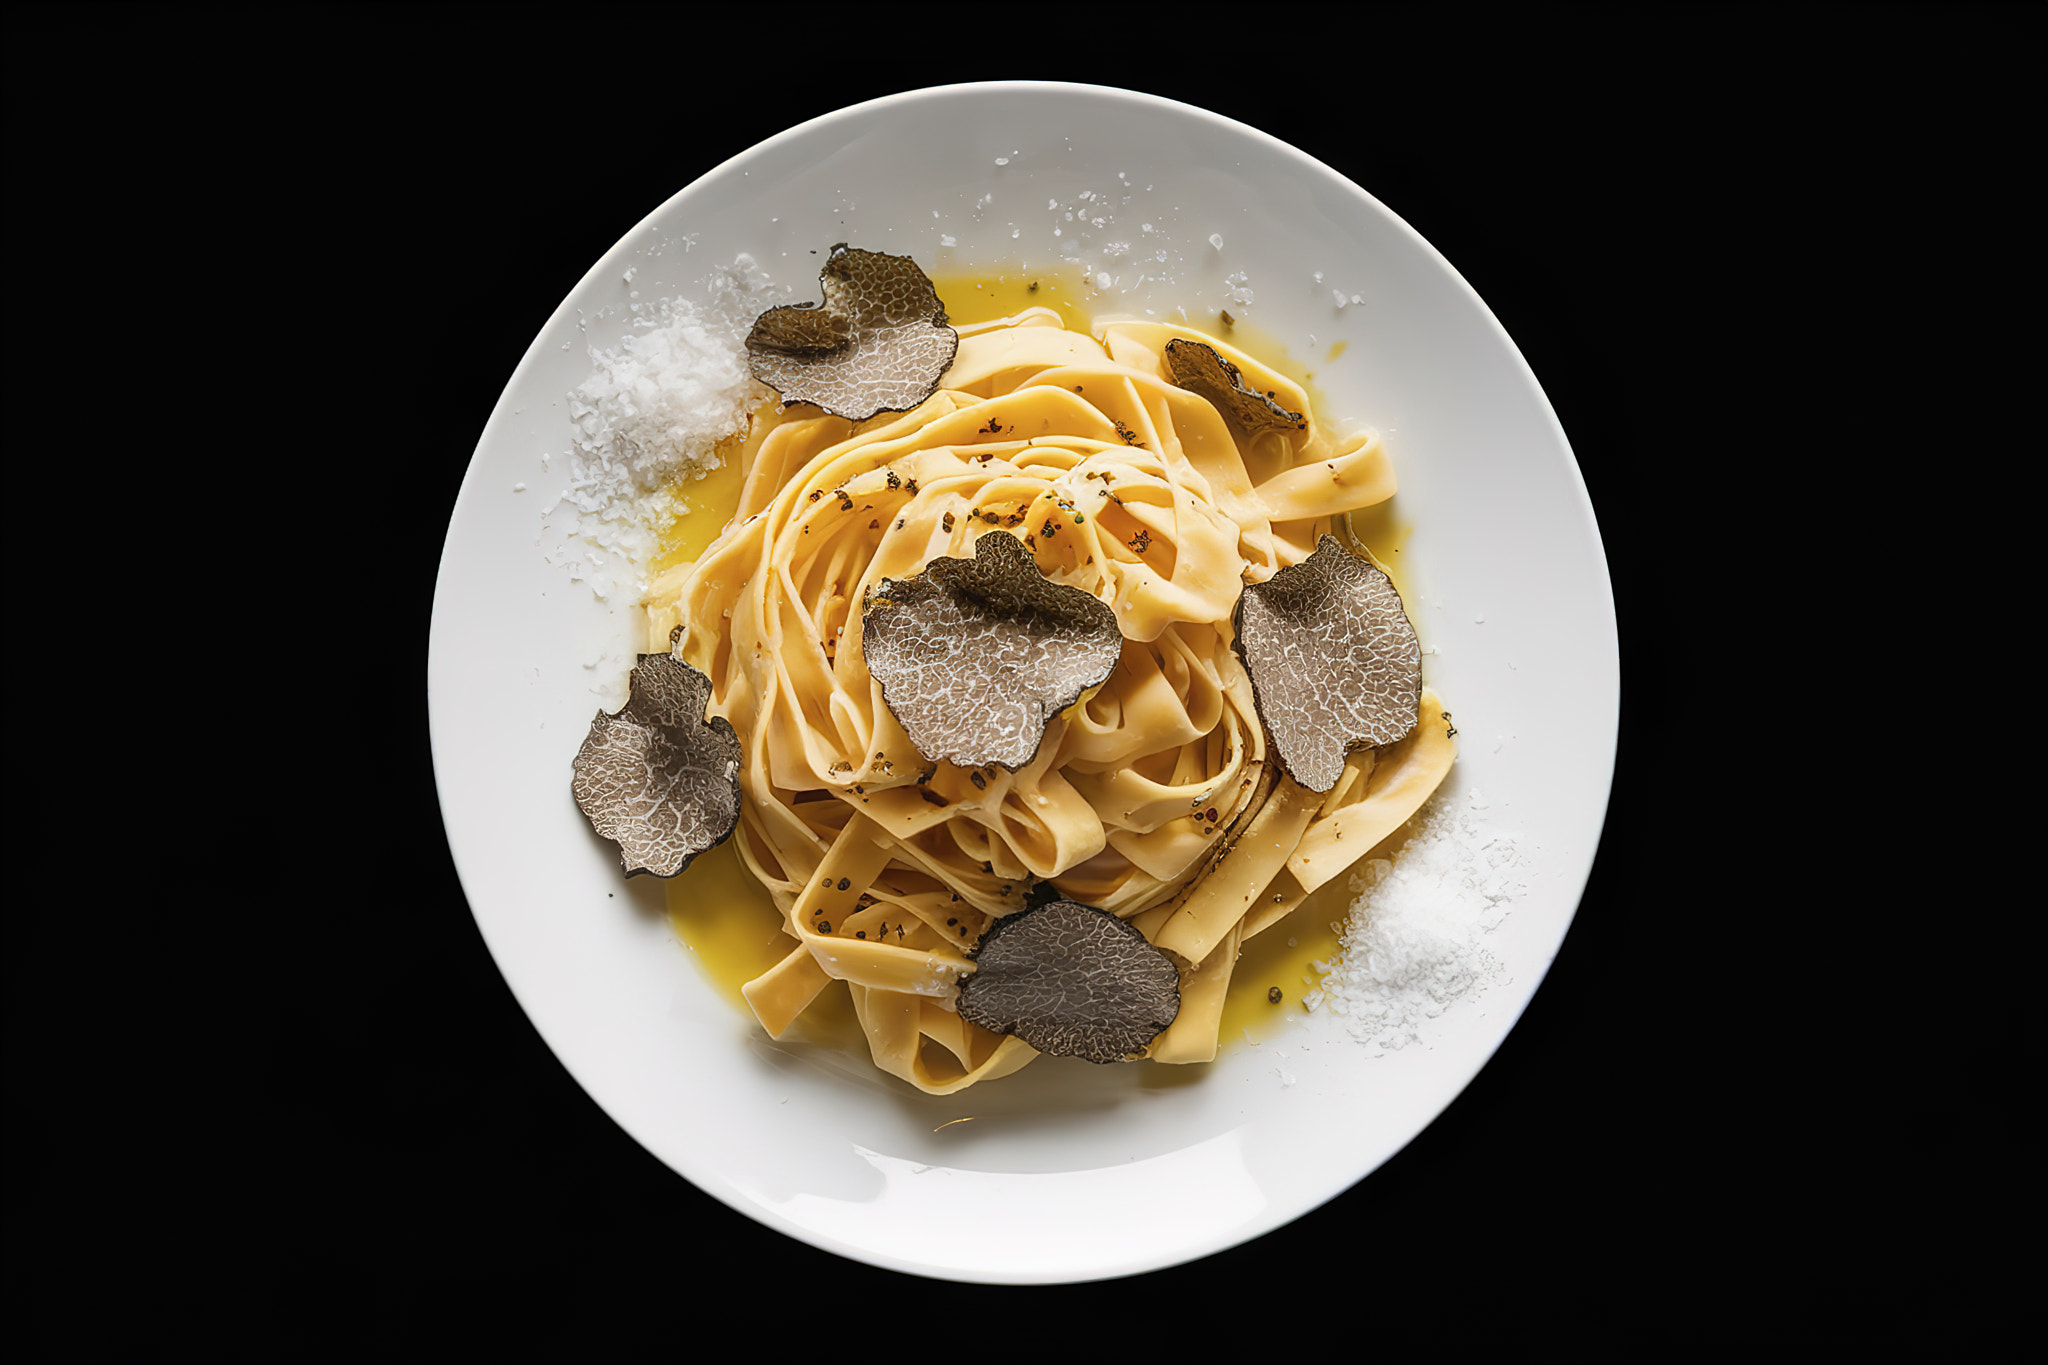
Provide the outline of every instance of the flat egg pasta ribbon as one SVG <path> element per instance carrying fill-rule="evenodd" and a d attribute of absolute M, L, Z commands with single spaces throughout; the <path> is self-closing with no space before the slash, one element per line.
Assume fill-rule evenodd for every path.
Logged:
<path fill-rule="evenodd" d="M 701 558 L 656 579 L 647 596 L 651 639 L 683 626 L 677 653 L 712 679 L 710 712 L 732 722 L 745 750 L 740 856 L 773 897 L 792 945 L 784 959 L 743 988 L 763 1027 L 777 1037 L 835 980 L 845 981 L 876 1065 L 928 1093 L 947 1094 L 1019 1068 L 1036 1055 L 1025 1043 L 964 1022 L 952 1006 L 970 951 L 997 916 L 1018 911 L 1035 882 L 1124 918 L 1183 963 L 1182 1015 L 1147 1050 L 1158 1061 L 1207 1060 L 1238 946 L 1367 849 L 1366 834 L 1404 821 L 1448 768 L 1448 741 L 1425 734 L 1358 763 L 1324 796 L 1274 779 L 1249 680 L 1231 645 L 1231 615 L 1242 587 L 1307 558 L 1334 517 L 1393 495 L 1394 474 L 1376 434 L 1334 440 L 1316 425 L 1300 386 L 1225 343 L 1183 326 L 1118 322 L 1096 338 L 1066 330 L 1048 309 L 961 330 L 960 347 L 937 392 L 913 409 L 854 423 L 801 405 L 764 407 L 739 448 L 743 477 L 739 513 Z M 1048 579 L 1087 591 L 1115 612 L 1124 647 L 1111 677 L 1050 723 L 1036 757 L 1016 772 L 924 760 L 890 712 L 860 650 L 862 602 L 882 579 L 912 577 L 937 557 L 968 559 L 987 534 L 1015 535 Z M 1239 367 L 1245 383 L 1306 417 L 1302 427 L 1243 436 L 1208 400 L 1172 384 L 1162 353 L 1176 337 L 1202 342 Z"/>

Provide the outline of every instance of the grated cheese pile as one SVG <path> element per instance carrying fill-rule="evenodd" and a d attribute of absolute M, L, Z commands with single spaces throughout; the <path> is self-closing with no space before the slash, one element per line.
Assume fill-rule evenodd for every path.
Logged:
<path fill-rule="evenodd" d="M 1425 1026 L 1460 999 L 1477 996 L 1504 978 L 1503 968 L 1481 942 L 1526 892 L 1531 863 L 1514 836 L 1485 823 L 1486 799 L 1475 790 L 1461 804 L 1446 800 L 1425 816 L 1395 860 L 1370 859 L 1351 873 L 1350 888 L 1355 894 L 1334 961 L 1314 964 L 1322 979 L 1303 999 L 1311 1013 L 1327 1006 L 1354 1039 L 1385 1053 L 1421 1041 Z"/>
<path fill-rule="evenodd" d="M 717 442 L 746 428 L 748 412 L 775 396 L 749 374 L 743 340 L 757 315 L 784 299 L 752 258 L 741 254 L 732 266 L 712 271 L 702 303 L 673 297 L 643 310 L 617 348 L 589 348 L 593 372 L 567 399 L 573 437 L 564 484 L 547 514 L 549 529 L 571 537 L 558 551 L 576 580 L 586 581 L 601 600 L 624 587 L 644 591 L 639 576 L 655 557 L 662 528 L 689 508 L 673 487 L 679 480 L 702 478 L 721 464 Z"/>

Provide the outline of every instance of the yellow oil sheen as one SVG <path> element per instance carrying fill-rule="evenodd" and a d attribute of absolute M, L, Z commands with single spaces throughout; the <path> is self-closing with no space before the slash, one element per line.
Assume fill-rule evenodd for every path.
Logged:
<path fill-rule="evenodd" d="M 1101 298 L 1087 274 L 1075 266 L 1062 265 L 1038 271 L 1021 266 L 992 273 L 935 276 L 933 283 L 953 325 L 968 325 L 1009 317 L 1033 307 L 1049 307 L 1058 312 L 1067 330 L 1090 333 L 1094 308 Z"/>
<path fill-rule="evenodd" d="M 1348 913 L 1349 895 L 1346 877 L 1339 877 L 1309 895 L 1294 911 L 1245 945 L 1237 960 L 1220 1018 L 1219 1037 L 1223 1047 L 1267 1040 L 1290 1020 L 1303 1015 L 1303 997 L 1319 977 L 1312 964 L 1319 961 L 1327 965 L 1339 946 L 1337 929 Z M 1282 995 L 1278 1002 L 1271 1001 L 1270 992 L 1277 987 Z"/>

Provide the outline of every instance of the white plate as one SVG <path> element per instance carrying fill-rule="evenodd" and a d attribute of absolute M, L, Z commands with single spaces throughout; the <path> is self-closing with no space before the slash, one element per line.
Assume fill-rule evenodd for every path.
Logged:
<path fill-rule="evenodd" d="M 1612 777 L 1620 684 L 1612 598 L 1596 524 L 1575 461 L 1544 394 L 1500 324 L 1445 260 L 1382 204 L 1320 163 L 1252 129 L 1181 104 L 1095 87 L 1005 83 L 918 91 L 838 111 L 765 142 L 679 192 L 609 252 L 566 299 L 523 358 L 480 440 L 450 523 L 433 613 L 429 685 L 436 772 L 453 856 L 485 940 L 517 998 L 568 1070 L 627 1132 L 675 1170 L 736 1209 L 806 1242 L 884 1267 L 971 1281 L 1038 1282 L 1091 1279 L 1165 1267 L 1237 1244 L 1300 1216 L 1371 1172 L 1428 1125 L 1490 1057 L 1536 988 L 1566 932 L 1589 873 Z M 600 700 L 619 698 L 633 619 L 544 561 L 539 512 L 553 494 L 542 456 L 567 449 L 563 396 L 588 374 L 585 346 L 623 337 L 633 289 L 653 299 L 746 252 L 809 298 L 821 251 L 837 241 L 913 255 L 935 273 L 1077 256 L 1112 277 L 1102 309 L 1232 311 L 1305 353 L 1348 348 L 1317 372 L 1333 416 L 1386 431 L 1414 532 L 1407 551 L 1429 681 L 1448 699 L 1464 737 L 1451 799 L 1480 791 L 1538 868 L 1527 893 L 1487 942 L 1504 979 L 1431 1022 L 1425 1045 L 1377 1056 L 1312 1019 L 1287 1040 L 1229 1048 L 1206 1070 L 1049 1063 L 951 1099 L 923 1096 L 865 1066 L 766 1042 L 674 942 L 653 879 L 624 880 L 569 798 L 569 763 Z"/>

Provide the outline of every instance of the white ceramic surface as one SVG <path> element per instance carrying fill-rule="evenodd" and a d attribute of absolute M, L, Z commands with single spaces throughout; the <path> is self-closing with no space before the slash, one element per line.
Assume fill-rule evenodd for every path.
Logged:
<path fill-rule="evenodd" d="M 675 1170 L 736 1209 L 804 1241 L 880 1266 L 971 1281 L 1042 1282 L 1099 1278 L 1167 1266 L 1236 1244 L 1291 1220 L 1367 1175 L 1425 1127 L 1485 1064 L 1536 988 L 1563 938 L 1591 867 L 1612 776 L 1620 683 L 1612 598 L 1594 517 L 1566 438 L 1533 375 L 1489 310 L 1428 243 L 1369 195 L 1306 155 L 1240 124 L 1152 97 L 1089 87 L 1007 83 L 925 90 L 847 109 L 772 138 L 673 196 L 596 264 L 529 348 L 480 440 L 452 517 L 435 600 L 428 676 L 435 761 L 448 837 L 482 935 L 518 999 L 565 1066 L 622 1127 Z M 1102 1067 L 1047 1061 L 949 1100 L 921 1095 L 848 1056 L 770 1043 L 712 987 L 672 937 L 653 879 L 624 880 L 569 799 L 569 762 L 597 705 L 621 697 L 631 618 L 544 560 L 539 518 L 568 439 L 562 398 L 588 374 L 585 348 L 624 336 L 630 294 L 689 293 L 710 266 L 746 252 L 809 298 L 820 251 L 839 241 L 913 255 L 935 273 L 1075 259 L 1108 276 L 1097 315 L 1228 308 L 1304 355 L 1344 354 L 1315 368 L 1333 417 L 1387 432 L 1413 534 L 1407 550 L 1428 679 L 1451 704 L 1463 735 L 1452 798 L 1483 790 L 1490 813 L 1537 861 L 1529 891 L 1487 941 L 1505 980 L 1433 1021 L 1425 1045 L 1378 1057 L 1312 1018 L 1283 1040 L 1230 1048 L 1209 1068 Z"/>

